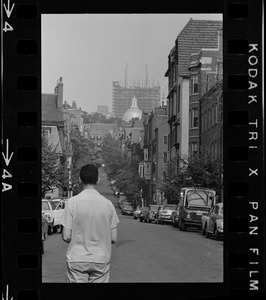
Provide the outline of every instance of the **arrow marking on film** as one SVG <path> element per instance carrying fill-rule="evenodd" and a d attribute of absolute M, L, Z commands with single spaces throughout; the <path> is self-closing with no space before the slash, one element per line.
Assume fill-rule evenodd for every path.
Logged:
<path fill-rule="evenodd" d="M 8 166 L 10 162 L 13 155 L 13 151 L 9 157 L 9 141 L 7 138 L 6 143 L 7 143 L 6 150 L 6 156 L 2 151 L 2 154 L 6 164 L 6 166 Z"/>
<path fill-rule="evenodd" d="M 8 0 L 7 8 L 5 4 L 3 4 L 8 18 L 10 18 L 12 11 L 15 5 L 14 3 L 11 8 L 10 10 L 10 0 Z"/>

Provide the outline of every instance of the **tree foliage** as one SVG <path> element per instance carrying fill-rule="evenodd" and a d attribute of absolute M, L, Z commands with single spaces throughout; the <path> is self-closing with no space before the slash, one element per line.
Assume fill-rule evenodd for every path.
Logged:
<path fill-rule="evenodd" d="M 222 187 L 220 173 L 221 175 L 221 164 L 219 160 L 215 160 L 209 156 L 202 157 L 196 156 L 188 158 L 186 157 L 177 156 L 168 163 L 167 167 L 167 171 L 164 178 L 163 183 L 163 188 L 166 194 L 167 199 L 171 203 L 175 203 L 179 195 L 181 188 L 187 186 L 200 186 L 215 189 L 219 195 Z"/>
<path fill-rule="evenodd" d="M 42 162 L 41 160 L 42 167 L 41 172 L 42 170 L 42 181 L 41 194 L 42 198 L 44 198 L 46 193 L 51 191 L 60 184 L 60 183 L 62 179 L 62 174 L 60 171 L 60 156 L 56 151 L 55 147 L 54 147 L 50 144 L 48 142 L 47 138 L 43 137 L 42 140 Z"/>
<path fill-rule="evenodd" d="M 107 135 L 103 141 L 102 154 L 105 164 L 105 169 L 108 175 L 109 179 L 116 179 L 116 185 L 119 190 L 120 191 L 125 193 L 127 199 L 131 201 L 135 207 L 138 205 L 141 199 L 140 196 L 140 191 L 144 184 L 143 180 L 138 176 L 138 165 L 133 162 L 128 161 L 122 154 L 121 150 L 121 146 L 117 140 L 113 139 L 111 135 Z"/>
<path fill-rule="evenodd" d="M 83 136 L 81 134 L 78 128 L 77 127 L 73 127 L 70 133 L 70 137 L 72 148 L 72 180 L 73 184 L 78 184 L 79 182 L 79 174 L 80 168 L 84 165 L 89 163 L 94 164 L 98 167 L 100 167 L 102 163 L 102 159 L 99 150 L 95 149 L 93 143 Z"/>

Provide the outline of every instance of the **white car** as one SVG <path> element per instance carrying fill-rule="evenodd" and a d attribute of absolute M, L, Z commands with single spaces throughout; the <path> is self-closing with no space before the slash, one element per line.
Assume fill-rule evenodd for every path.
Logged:
<path fill-rule="evenodd" d="M 158 213 L 158 217 L 156 221 L 158 222 L 155 222 L 161 224 L 168 223 L 172 223 L 172 212 L 176 210 L 177 206 L 177 204 L 165 204 L 159 211 Z"/>
<path fill-rule="evenodd" d="M 134 219 L 140 218 L 139 217 L 139 215 L 141 211 L 141 208 L 139 207 L 137 207 L 135 211 L 134 210 L 133 215 Z"/>
<path fill-rule="evenodd" d="M 45 199 L 42 199 L 42 213 L 47 220 L 48 224 L 48 234 L 50 235 L 57 230 L 58 227 L 61 227 L 61 219 L 63 211 L 63 210 L 59 204 L 56 205 L 53 201 Z"/>

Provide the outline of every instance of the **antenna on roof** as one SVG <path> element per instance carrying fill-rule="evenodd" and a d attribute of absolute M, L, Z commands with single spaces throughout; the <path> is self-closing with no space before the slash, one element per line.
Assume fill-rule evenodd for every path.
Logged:
<path fill-rule="evenodd" d="M 127 87 L 127 64 L 126 62 L 125 75 L 125 87 Z"/>
<path fill-rule="evenodd" d="M 146 78 L 146 88 L 148 85 L 148 71 L 147 62 L 146 64 L 146 74 L 145 72 Z"/>

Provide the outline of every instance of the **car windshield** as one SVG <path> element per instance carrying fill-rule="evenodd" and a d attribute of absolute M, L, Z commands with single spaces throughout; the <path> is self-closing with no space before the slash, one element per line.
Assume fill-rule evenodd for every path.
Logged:
<path fill-rule="evenodd" d="M 171 205 L 169 205 L 167 205 L 162 208 L 165 210 L 175 210 L 176 206 L 174 205 L 169 206 Z"/>
<path fill-rule="evenodd" d="M 129 209 L 132 210 L 132 206 L 125 206 L 125 209 Z"/>
<path fill-rule="evenodd" d="M 159 205 L 158 207 L 158 205 L 153 205 L 155 206 L 151 205 L 150 208 L 153 212 L 154 211 L 158 210 Z"/>
<path fill-rule="evenodd" d="M 47 201 L 42 201 L 42 210 L 50 210 L 50 209 L 49 205 Z"/>
<path fill-rule="evenodd" d="M 187 193 L 187 198 L 188 206 L 194 206 L 192 205 L 199 206 L 211 206 L 212 202 L 214 198 L 214 193 L 210 191 L 198 190 L 194 189 L 196 190 L 189 190 Z"/>

